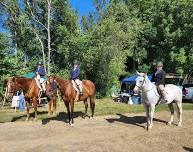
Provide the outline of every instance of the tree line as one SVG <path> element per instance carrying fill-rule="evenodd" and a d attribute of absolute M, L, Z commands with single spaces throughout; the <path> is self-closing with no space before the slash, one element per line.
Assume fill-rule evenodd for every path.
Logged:
<path fill-rule="evenodd" d="M 98 94 L 102 96 L 108 95 L 110 88 L 114 85 L 120 86 L 119 78 L 134 73 L 136 69 L 144 72 L 151 73 L 157 61 L 163 61 L 166 72 L 182 74 L 192 70 L 193 62 L 193 0 L 97 0 L 92 0 L 96 9 L 85 16 L 79 16 L 76 10 L 72 9 L 69 0 L 0 0 L 0 18 L 6 31 L 0 33 L 0 73 L 1 95 L 3 88 L 3 83 L 5 79 L 11 76 L 24 74 L 33 71 L 37 61 L 42 60 L 48 74 L 53 74 L 68 79 L 71 66 L 74 59 L 80 60 L 81 74 L 81 78 L 90 80 L 94 82 L 96 86 Z"/>

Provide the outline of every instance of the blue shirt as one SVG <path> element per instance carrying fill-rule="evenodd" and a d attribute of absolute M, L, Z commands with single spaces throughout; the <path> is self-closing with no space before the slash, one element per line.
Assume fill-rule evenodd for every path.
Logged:
<path fill-rule="evenodd" d="M 37 73 L 41 75 L 39 76 L 45 76 L 45 69 L 42 67 L 37 67 L 36 72 L 39 72 Z"/>
<path fill-rule="evenodd" d="M 80 71 L 80 70 L 78 67 L 74 69 L 73 67 L 70 74 L 70 76 L 71 74 L 70 79 L 75 80 L 75 79 L 79 79 Z"/>

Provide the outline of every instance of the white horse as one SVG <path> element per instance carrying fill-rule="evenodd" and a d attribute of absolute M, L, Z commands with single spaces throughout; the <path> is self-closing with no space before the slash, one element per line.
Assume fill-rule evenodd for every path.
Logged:
<path fill-rule="evenodd" d="M 141 96 L 142 102 L 144 105 L 146 111 L 147 123 L 147 130 L 151 129 L 153 125 L 153 117 L 155 109 L 156 104 L 158 103 L 160 99 L 160 95 L 159 95 L 155 84 L 151 82 L 145 73 L 141 73 L 137 72 L 137 76 L 136 83 L 134 90 L 134 92 L 138 92 L 140 88 L 142 94 Z M 167 103 L 169 108 L 171 112 L 171 117 L 169 122 L 168 123 L 168 124 L 172 124 L 173 120 L 174 112 L 173 102 L 174 100 L 177 106 L 177 110 L 178 122 L 178 126 L 181 126 L 182 120 L 182 89 L 177 86 L 172 84 L 169 84 L 165 86 L 165 90 L 167 94 Z"/>

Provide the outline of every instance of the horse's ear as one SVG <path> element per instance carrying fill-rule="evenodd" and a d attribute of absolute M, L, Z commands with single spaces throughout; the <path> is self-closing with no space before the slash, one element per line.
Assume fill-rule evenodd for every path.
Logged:
<path fill-rule="evenodd" d="M 136 74 L 139 75 L 141 74 L 136 70 Z"/>
<path fill-rule="evenodd" d="M 147 76 L 147 73 L 144 73 L 144 76 Z"/>
<path fill-rule="evenodd" d="M 15 77 L 14 78 L 13 76 L 12 81 L 15 82 Z"/>

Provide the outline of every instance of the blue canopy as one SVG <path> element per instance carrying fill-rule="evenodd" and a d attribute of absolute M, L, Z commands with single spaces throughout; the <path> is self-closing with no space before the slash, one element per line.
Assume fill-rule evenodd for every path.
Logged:
<path fill-rule="evenodd" d="M 137 75 L 131 75 L 133 76 L 127 77 L 121 80 L 122 84 L 123 83 L 131 84 L 136 82 Z M 148 75 L 149 80 L 153 79 L 152 78 L 152 75 Z"/>

